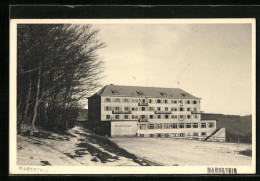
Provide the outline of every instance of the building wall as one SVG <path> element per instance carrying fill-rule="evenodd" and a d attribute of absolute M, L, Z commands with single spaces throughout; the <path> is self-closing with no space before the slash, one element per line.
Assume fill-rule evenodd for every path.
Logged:
<path fill-rule="evenodd" d="M 102 127 L 102 132 L 109 132 L 110 136 L 132 136 L 155 137 L 159 136 L 176 137 L 194 137 L 200 139 L 204 139 L 216 130 L 216 120 L 206 120 L 201 121 L 200 112 L 200 99 L 180 99 L 158 98 L 126 97 L 122 97 L 112 96 L 108 97 L 104 96 L 98 97 L 99 96 L 89 99 L 89 119 L 98 127 Z M 193 124 L 198 124 L 197 128 L 193 127 Z M 100 124 L 102 123 L 111 123 L 109 124 Z M 193 104 L 195 100 L 197 104 Z M 110 125 L 110 129 L 106 127 Z M 157 102 L 159 99 L 161 103 Z M 101 125 L 106 125 L 105 127 Z"/>
<path fill-rule="evenodd" d="M 93 96 L 95 97 L 90 97 L 88 100 L 88 117 L 90 122 L 94 124 L 95 123 L 97 123 L 101 121 L 101 97 L 99 96 Z"/>
<path fill-rule="evenodd" d="M 111 134 L 112 138 L 114 136 L 136 136 L 137 130 L 137 121 L 111 121 Z"/>
<path fill-rule="evenodd" d="M 201 121 L 200 123 L 196 123 L 196 127 L 193 126 L 193 123 L 171 123 L 167 123 L 163 122 L 154 124 L 152 123 L 139 123 L 138 126 L 137 135 L 140 136 L 144 137 L 148 137 L 152 134 L 156 135 L 157 134 L 161 133 L 166 134 L 172 134 L 168 137 L 202 137 L 206 138 L 206 137 L 211 135 L 216 129 L 216 121 L 212 120 L 207 120 L 209 121 Z M 180 124 L 184 125 L 182 126 L 184 127 L 180 127 Z M 187 124 L 188 125 L 190 126 L 188 128 Z M 152 137 L 156 137 L 158 136 L 154 136 Z M 204 124 L 203 126 L 201 125 Z M 181 135 L 179 134 L 182 133 Z M 173 135 L 176 134 L 178 135 Z"/>
<path fill-rule="evenodd" d="M 123 97 L 101 97 L 101 121 L 122 120 L 137 120 L 142 118 L 147 119 L 152 122 L 159 122 L 163 121 L 170 122 L 187 121 L 192 122 L 196 122 L 200 121 L 200 103 L 199 99 L 178 99 L 158 98 L 145 98 Z M 146 106 L 139 105 L 139 100 L 143 98 L 148 105 Z M 154 111 L 159 111 L 168 111 L 172 114 L 158 114 Z M 113 114 L 113 110 L 123 111 L 126 114 L 117 114 Z M 162 103 L 157 103 L 157 99 L 161 100 Z M 193 101 L 196 101 L 197 104 L 193 104 Z M 196 111 L 196 114 L 192 113 L 192 111 Z M 166 99 L 168 103 L 164 103 Z M 188 105 L 187 101 L 191 101 Z M 116 115 L 120 118 L 116 119 Z M 128 99 L 128 102 L 123 101 Z M 180 103 L 181 100 L 184 103 Z M 131 111 L 128 113 L 125 111 Z M 149 102 L 151 99 L 152 103 Z M 107 100 L 109 98 L 110 102 Z M 119 102 L 115 102 L 118 100 Z M 183 116 L 183 118 L 180 117 Z"/>
<path fill-rule="evenodd" d="M 95 97 L 90 97 L 88 100 L 88 120 L 90 124 L 90 129 L 96 133 L 100 134 L 101 135 L 106 135 L 110 136 L 111 134 L 111 123 L 109 122 L 101 122 L 101 97 L 99 96 L 93 96 Z"/>

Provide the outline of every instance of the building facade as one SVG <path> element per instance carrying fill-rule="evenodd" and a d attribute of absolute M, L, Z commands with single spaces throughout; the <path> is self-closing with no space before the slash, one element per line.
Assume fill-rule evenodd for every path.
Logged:
<path fill-rule="evenodd" d="M 200 108 L 201 98 L 196 97 L 178 88 L 167 88 L 145 87 L 127 86 L 107 85 L 94 95 L 88 98 L 88 114 L 92 129 L 97 133 L 110 136 L 127 136 L 150 137 L 168 137 L 185 138 L 214 141 L 225 141 L 225 128 L 216 129 L 216 120 L 201 120 L 201 114 L 202 112 Z"/>

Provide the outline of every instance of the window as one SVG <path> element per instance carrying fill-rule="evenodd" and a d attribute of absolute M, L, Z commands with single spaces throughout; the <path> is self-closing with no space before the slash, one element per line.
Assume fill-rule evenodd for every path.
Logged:
<path fill-rule="evenodd" d="M 128 115 L 124 115 L 124 119 L 128 119 Z"/>
<path fill-rule="evenodd" d="M 172 111 L 177 111 L 177 108 L 176 107 L 172 107 L 171 110 Z"/>
<path fill-rule="evenodd" d="M 116 98 L 115 101 L 116 102 L 121 102 L 120 98 Z"/>
<path fill-rule="evenodd" d="M 184 111 L 185 110 L 182 106 L 181 108 L 180 106 L 179 111 Z"/>
<path fill-rule="evenodd" d="M 110 91 L 114 94 L 118 94 L 118 91 L 116 90 L 112 90 Z"/>
<path fill-rule="evenodd" d="M 191 111 L 191 108 L 187 108 L 187 111 Z"/>
<path fill-rule="evenodd" d="M 180 137 L 185 137 L 185 133 L 180 133 Z"/>
<path fill-rule="evenodd" d="M 184 119 L 184 115 L 179 115 L 180 120 L 181 119 Z"/>
<path fill-rule="evenodd" d="M 153 124 L 148 124 L 148 129 L 155 129 L 155 125 Z"/>
<path fill-rule="evenodd" d="M 165 111 L 168 111 L 168 107 L 165 107 Z"/>
<path fill-rule="evenodd" d="M 154 134 L 150 134 L 150 137 L 154 137 Z"/>
<path fill-rule="evenodd" d="M 193 104 L 197 104 L 197 101 L 193 101 Z"/>
<path fill-rule="evenodd" d="M 201 123 L 201 128 L 206 128 L 206 123 Z"/>
<path fill-rule="evenodd" d="M 167 96 L 168 95 L 164 92 L 161 92 L 159 93 L 163 96 Z"/>
<path fill-rule="evenodd" d="M 159 107 L 157 107 L 157 111 L 161 111 L 161 108 Z"/>
<path fill-rule="evenodd" d="M 105 106 L 104 109 L 106 111 L 111 111 L 112 110 L 111 106 Z"/>
<path fill-rule="evenodd" d="M 184 128 L 184 123 L 179 123 L 179 128 Z"/>
<path fill-rule="evenodd" d="M 177 123 L 172 123 L 171 126 L 174 130 L 175 129 L 177 128 Z"/>
<path fill-rule="evenodd" d="M 153 115 L 150 115 L 150 119 L 153 119 Z"/>
<path fill-rule="evenodd" d="M 145 107 L 141 107 L 141 111 L 145 111 Z"/>
<path fill-rule="evenodd" d="M 165 119 L 169 119 L 169 115 L 165 115 Z"/>
<path fill-rule="evenodd" d="M 213 128 L 214 127 L 214 123 L 210 123 L 208 124 L 209 128 Z"/>
<path fill-rule="evenodd" d="M 172 105 L 173 104 L 177 104 L 177 101 L 175 100 L 171 100 Z"/>
<path fill-rule="evenodd" d="M 172 137 L 177 137 L 177 133 L 172 133 Z"/>
<path fill-rule="evenodd" d="M 206 136 L 206 132 L 201 132 L 201 136 Z"/>
<path fill-rule="evenodd" d="M 157 103 L 161 103 L 161 100 L 159 99 L 156 100 Z"/>
<path fill-rule="evenodd" d="M 121 108 L 117 106 L 116 108 L 115 106 L 115 110 L 119 111 L 120 109 Z"/>
<path fill-rule="evenodd" d="M 191 123 L 186 123 L 186 128 L 191 128 Z"/>
<path fill-rule="evenodd" d="M 141 91 L 136 91 L 138 95 L 143 95 L 143 92 Z"/>
<path fill-rule="evenodd" d="M 116 120 L 117 119 L 120 119 L 120 115 L 115 115 Z"/>
<path fill-rule="evenodd" d="M 145 115 L 141 115 L 141 119 L 145 119 L 147 117 Z"/>
<path fill-rule="evenodd" d="M 171 119 L 177 119 L 177 115 L 171 115 Z"/>
<path fill-rule="evenodd" d="M 198 117 L 198 115 L 194 115 L 194 118 L 197 119 Z"/>
<path fill-rule="evenodd" d="M 184 98 L 186 95 L 187 94 L 181 93 L 181 94 Z"/>
<path fill-rule="evenodd" d="M 132 119 L 138 119 L 138 115 L 132 115 Z"/>
<path fill-rule="evenodd" d="M 126 111 L 129 111 L 130 109 L 130 107 L 124 107 L 125 112 Z"/>
<path fill-rule="evenodd" d="M 111 102 L 111 99 L 110 98 L 106 98 L 105 101 L 106 102 Z"/>
<path fill-rule="evenodd" d="M 156 124 L 156 129 L 162 129 L 162 124 Z"/>
<path fill-rule="evenodd" d="M 192 126 L 193 124 L 193 128 L 198 128 L 198 123 L 193 123 Z"/>
<path fill-rule="evenodd" d="M 129 102 L 129 99 L 125 98 L 124 97 L 123 102 Z"/>
<path fill-rule="evenodd" d="M 152 107 L 148 107 L 148 111 L 154 111 L 154 108 Z"/>
<path fill-rule="evenodd" d="M 190 100 L 186 100 L 186 104 L 190 104 Z"/>
<path fill-rule="evenodd" d="M 148 128 L 147 125 L 148 124 L 140 124 L 140 129 L 142 130 L 146 130 Z"/>
<path fill-rule="evenodd" d="M 168 102 L 168 100 L 164 100 L 164 103 L 167 104 Z"/>
<path fill-rule="evenodd" d="M 193 135 L 194 136 L 198 136 L 198 132 L 194 132 Z"/>
<path fill-rule="evenodd" d="M 148 103 L 147 102 L 146 99 L 139 99 L 139 103 L 144 104 Z"/>
<path fill-rule="evenodd" d="M 164 123 L 164 129 L 170 129 L 170 123 Z"/>
<path fill-rule="evenodd" d="M 183 100 L 179 100 L 179 103 L 182 104 L 183 104 Z"/>
<path fill-rule="evenodd" d="M 157 118 L 160 119 L 161 119 L 161 115 L 157 115 Z"/>
<path fill-rule="evenodd" d="M 106 115 L 106 119 L 110 119 L 110 115 Z"/>
<path fill-rule="evenodd" d="M 191 115 L 187 115 L 187 119 L 190 119 L 191 117 Z"/>
<path fill-rule="evenodd" d="M 152 103 L 152 99 L 149 99 L 149 103 Z"/>

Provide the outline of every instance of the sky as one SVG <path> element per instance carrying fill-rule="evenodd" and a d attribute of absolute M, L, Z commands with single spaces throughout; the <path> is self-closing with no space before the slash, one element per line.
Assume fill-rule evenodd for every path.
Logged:
<path fill-rule="evenodd" d="M 102 82 L 103 85 L 113 84 L 118 85 L 143 86 L 176 88 L 180 88 L 198 97 L 202 98 L 201 103 L 201 109 L 206 113 L 214 113 L 244 115 L 252 114 L 252 71 L 252 45 L 251 24 L 99 24 L 94 26 L 100 29 L 98 39 L 106 43 L 106 47 L 98 52 L 104 63 L 104 70 Z"/>

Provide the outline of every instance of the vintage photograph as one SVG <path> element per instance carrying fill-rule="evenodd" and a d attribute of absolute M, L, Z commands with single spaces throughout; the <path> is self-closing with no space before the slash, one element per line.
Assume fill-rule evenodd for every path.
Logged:
<path fill-rule="evenodd" d="M 157 174 L 228 174 L 255 173 L 256 156 L 255 115 L 255 19 L 249 19 L 145 19 L 97 20 L 93 19 L 83 20 L 14 20 L 10 21 L 10 159 L 10 173 L 15 174 Z"/>

